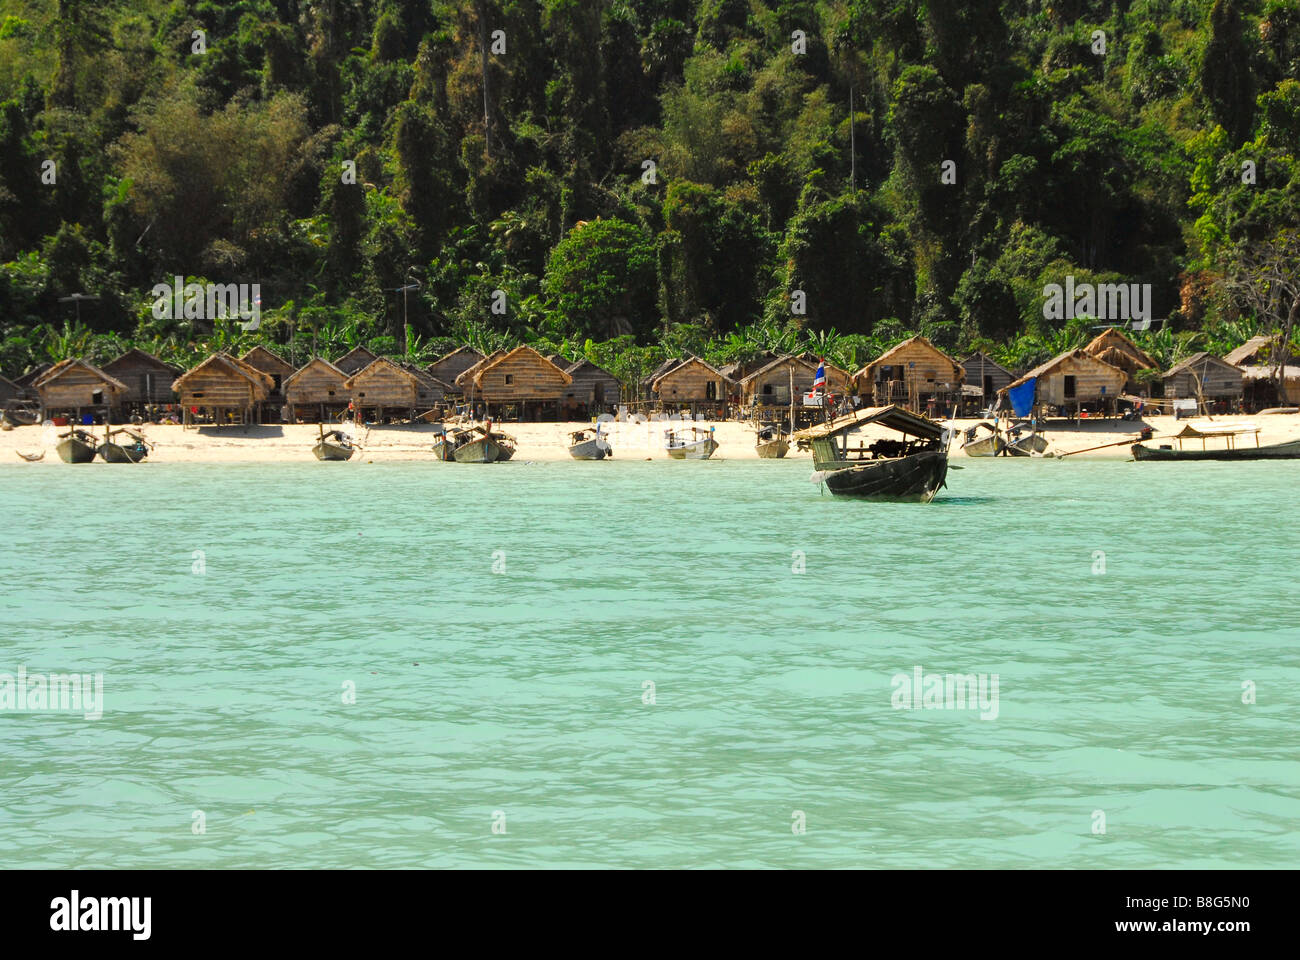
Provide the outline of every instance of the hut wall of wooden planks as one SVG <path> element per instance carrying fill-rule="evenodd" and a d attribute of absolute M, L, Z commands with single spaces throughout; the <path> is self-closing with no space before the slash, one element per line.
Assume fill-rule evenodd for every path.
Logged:
<path fill-rule="evenodd" d="M 192 425 L 200 418 L 209 420 L 212 424 L 255 423 L 262 405 L 269 397 L 273 382 L 269 376 L 244 364 L 233 356 L 220 353 L 210 356 L 177 378 L 172 387 L 183 407 L 184 424 Z"/>
<path fill-rule="evenodd" d="M 586 416 L 607 412 L 620 400 L 622 387 L 620 381 L 609 372 L 584 359 L 566 366 L 565 372 L 572 380 L 564 392 L 565 406 L 569 412 L 564 413 L 566 419 L 573 419 L 583 412 Z"/>
<path fill-rule="evenodd" d="M 348 375 L 322 358 L 314 358 L 286 378 L 283 383 L 287 403 L 295 420 L 315 419 L 319 422 L 336 420 L 346 408 L 350 398 L 345 385 Z"/>
<path fill-rule="evenodd" d="M 1165 399 L 1204 398 L 1207 402 L 1225 404 L 1234 408 L 1243 395 L 1243 374 L 1241 369 L 1207 352 L 1202 351 L 1187 358 L 1172 367 L 1162 376 Z"/>
<path fill-rule="evenodd" d="M 333 365 L 350 377 L 362 370 L 377 358 L 377 355 L 364 346 L 357 346 L 342 356 L 333 361 Z"/>
<path fill-rule="evenodd" d="M 927 338 L 918 335 L 899 343 L 859 370 L 855 375 L 858 393 L 876 406 L 897 404 L 917 412 L 946 405 L 959 395 L 963 374 L 962 367 L 936 347 Z"/>
<path fill-rule="evenodd" d="M 1011 371 L 997 363 L 982 352 L 975 352 L 961 362 L 964 383 L 978 387 L 985 402 L 992 402 L 998 391 L 1010 384 L 1015 378 Z"/>
<path fill-rule="evenodd" d="M 283 388 L 283 380 L 294 372 L 294 368 L 279 356 L 264 346 L 258 345 L 247 352 L 240 358 L 241 362 L 271 377 L 272 381 L 272 389 L 264 405 L 262 420 L 275 419 L 286 400 Z"/>
<path fill-rule="evenodd" d="M 0 404 L 2 404 L 23 398 L 23 391 L 16 384 L 4 377 L 0 375 Z"/>
<path fill-rule="evenodd" d="M 182 371 L 139 349 L 132 348 L 103 367 L 104 371 L 127 385 L 127 393 L 119 400 L 123 413 L 143 413 L 147 407 L 168 405 L 175 402 L 176 398 L 171 386 Z"/>
<path fill-rule="evenodd" d="M 1031 370 L 999 392 L 1005 395 L 1009 389 L 1036 377 L 1036 407 L 1055 407 L 1064 415 L 1076 415 L 1086 406 L 1101 412 L 1111 412 L 1122 393 L 1128 377 L 1126 371 L 1093 357 L 1081 350 L 1074 350 L 1059 355 Z"/>
<path fill-rule="evenodd" d="M 751 373 L 740 381 L 741 401 L 751 414 L 761 419 L 774 417 L 783 409 L 788 417 L 792 397 L 790 384 L 793 379 L 793 399 L 797 410 L 802 408 L 803 396 L 812 391 L 819 360 L 805 356 L 791 355 L 778 358 Z M 826 384 L 825 393 L 842 396 L 851 389 L 852 374 L 826 361 L 825 366 Z"/>
<path fill-rule="evenodd" d="M 726 417 L 729 389 L 735 385 L 717 370 L 698 357 L 689 357 L 658 377 L 652 384 L 652 396 L 663 409 L 674 410 L 689 408 L 695 416 L 702 414 L 717 418 Z"/>
<path fill-rule="evenodd" d="M 454 386 L 456 379 L 467 370 L 484 359 L 483 355 L 471 347 L 464 346 L 441 357 L 426 368 L 427 372 L 435 378 L 445 384 Z"/>
<path fill-rule="evenodd" d="M 494 355 L 472 372 L 472 392 L 466 395 L 482 403 L 487 414 L 498 418 L 526 420 L 559 419 L 561 402 L 572 379 L 565 371 L 529 346 L 520 346 L 499 356 Z"/>
<path fill-rule="evenodd" d="M 387 416 L 400 415 L 413 419 L 421 403 L 419 379 L 414 375 L 389 359 L 378 357 L 348 379 L 345 385 L 358 417 L 369 415 L 380 421 Z"/>
<path fill-rule="evenodd" d="M 34 382 L 45 416 L 60 414 L 82 415 L 83 410 L 108 416 L 111 409 L 118 406 L 119 399 L 126 395 L 128 389 L 125 384 L 96 367 L 78 358 L 70 358 L 55 364 Z"/>

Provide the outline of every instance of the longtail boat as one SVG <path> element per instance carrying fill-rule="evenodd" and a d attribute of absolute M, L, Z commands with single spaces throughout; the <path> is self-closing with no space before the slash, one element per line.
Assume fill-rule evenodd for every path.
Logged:
<path fill-rule="evenodd" d="M 105 441 L 99 447 L 97 452 L 106 463 L 137 463 L 146 458 L 151 447 L 142 434 L 125 428 L 110 431 L 106 430 Z M 113 437 L 124 433 L 130 439 L 125 443 L 113 441 Z"/>
<path fill-rule="evenodd" d="M 665 448 L 669 458 L 681 460 L 700 460 L 709 459 L 719 446 L 713 436 L 714 428 L 705 429 L 696 427 L 666 432 Z"/>
<path fill-rule="evenodd" d="M 1185 425 L 1181 431 L 1170 438 L 1178 441 L 1177 449 L 1168 444 L 1153 446 L 1140 443 L 1134 444 L 1131 449 L 1135 460 L 1144 461 L 1300 459 L 1300 440 L 1296 440 L 1266 445 L 1259 445 L 1259 427 L 1251 423 L 1234 425 L 1230 424 Z M 1254 436 L 1255 446 L 1237 445 L 1238 438 Z M 1183 443 L 1200 439 L 1202 448 L 1186 449 Z M 1207 443 L 1211 440 L 1223 441 L 1223 447 L 1212 447 Z"/>
<path fill-rule="evenodd" d="M 589 428 L 573 432 L 571 436 L 568 451 L 571 457 L 578 460 L 602 460 L 613 455 L 612 447 L 602 434 L 599 425 L 595 429 Z"/>
<path fill-rule="evenodd" d="M 452 461 L 454 458 L 453 454 L 455 446 L 452 435 L 444 432 L 433 443 L 432 448 L 436 459 L 443 461 Z"/>
<path fill-rule="evenodd" d="M 499 460 L 502 449 L 491 429 L 491 424 L 489 420 L 485 426 L 476 426 L 458 433 L 454 438 L 456 444 L 453 451 L 454 460 L 459 463 L 491 463 Z M 509 454 L 513 453 L 512 446 Z"/>
<path fill-rule="evenodd" d="M 86 431 L 78 429 L 74 429 L 60 435 L 61 439 L 56 448 L 59 456 L 66 463 L 88 463 L 94 460 L 98 448 L 98 444 L 93 435 Z"/>
<path fill-rule="evenodd" d="M 327 433 L 323 430 L 323 424 L 320 424 L 320 439 L 313 449 L 313 453 L 318 461 L 347 461 L 352 457 L 357 448 L 350 437 L 341 430 L 333 430 Z"/>
<path fill-rule="evenodd" d="M 768 459 L 784 458 L 788 453 L 790 444 L 781 425 L 769 424 L 759 428 L 756 437 L 756 451 L 759 458 Z"/>
<path fill-rule="evenodd" d="M 894 405 L 860 410 L 795 434 L 796 442 L 812 448 L 815 471 L 810 479 L 824 484 L 834 495 L 867 499 L 930 502 L 946 481 L 948 458 L 945 429 L 938 423 Z M 850 446 L 851 435 L 870 424 L 877 424 L 902 434 L 902 439 L 881 438 L 868 443 L 861 437 L 856 447 Z"/>

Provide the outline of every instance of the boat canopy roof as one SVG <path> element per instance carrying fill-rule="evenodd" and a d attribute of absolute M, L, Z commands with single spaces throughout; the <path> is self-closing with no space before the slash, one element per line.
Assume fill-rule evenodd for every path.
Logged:
<path fill-rule="evenodd" d="M 837 418 L 828 423 L 822 424 L 799 431 L 794 436 L 794 440 L 810 440 L 830 437 L 869 424 L 876 423 L 899 432 L 924 439 L 941 439 L 945 429 L 938 423 L 896 405 L 887 406 L 865 408 Z"/>
<path fill-rule="evenodd" d="M 1255 423 L 1245 423 L 1241 424 L 1207 424 L 1196 426 L 1189 424 L 1185 425 L 1180 432 L 1174 436 L 1178 439 L 1195 439 L 1258 434 L 1260 429 Z"/>

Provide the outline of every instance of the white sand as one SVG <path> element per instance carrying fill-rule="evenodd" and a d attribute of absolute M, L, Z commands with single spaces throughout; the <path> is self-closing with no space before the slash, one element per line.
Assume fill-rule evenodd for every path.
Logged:
<path fill-rule="evenodd" d="M 148 461 L 164 463 L 315 461 L 311 451 L 319 432 L 315 424 L 185 429 L 179 425 L 145 425 L 142 432 L 155 447 Z M 1098 457 L 1128 458 L 1142 423 L 1113 420 L 1082 421 L 1078 426 L 1053 422 L 1047 432 L 1052 452 L 1066 453 L 1116 441 L 1125 443 L 1081 455 L 1079 459 Z M 352 461 L 432 460 L 433 425 L 377 426 L 361 433 L 364 450 Z M 519 441 L 515 460 L 566 461 L 569 434 L 589 423 L 503 423 L 497 428 Z M 610 423 L 603 428 L 613 447 L 615 459 L 668 459 L 662 445 L 665 430 L 682 424 L 653 422 L 639 425 Z M 34 453 L 46 450 L 45 459 L 29 467 L 63 466 L 54 449 L 52 435 L 59 430 L 28 426 L 0 432 L 0 463 L 24 463 L 15 452 Z M 697 423 L 715 428 L 715 439 L 721 444 L 714 458 L 732 460 L 757 459 L 753 428 L 744 422 Z M 1215 416 L 1213 424 L 1253 423 L 1261 427 L 1260 444 L 1300 439 L 1300 415 L 1249 416 Z M 1206 424 L 1205 418 L 1176 422 L 1168 416 L 1146 418 L 1156 437 L 1174 433 L 1187 423 Z M 863 431 L 866 436 L 897 436 L 882 428 L 870 427 Z M 809 458 L 792 447 L 789 458 Z M 978 421 L 958 420 L 959 429 Z M 99 436 L 103 426 L 90 429 Z"/>

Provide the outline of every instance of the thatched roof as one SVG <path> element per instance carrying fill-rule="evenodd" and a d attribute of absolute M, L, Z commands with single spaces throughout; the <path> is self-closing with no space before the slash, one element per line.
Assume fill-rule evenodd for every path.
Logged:
<path fill-rule="evenodd" d="M 1280 343 L 1280 336 L 1276 335 L 1269 336 L 1261 335 L 1250 338 L 1243 345 L 1226 354 L 1223 359 L 1232 365 L 1239 366 L 1262 363 L 1271 360 L 1273 351 Z"/>
<path fill-rule="evenodd" d="M 345 373 L 333 364 L 321 357 L 315 357 L 283 379 L 282 384 L 286 390 L 302 375 L 314 367 L 322 367 L 327 372 L 337 377 L 341 383 L 348 377 Z"/>
<path fill-rule="evenodd" d="M 342 356 L 333 361 L 333 365 L 347 374 L 352 375 L 363 369 L 376 359 L 377 355 L 364 346 L 357 346 Z"/>
<path fill-rule="evenodd" d="M 710 373 L 727 382 L 732 382 L 729 378 L 700 358 L 695 356 L 690 356 L 657 377 L 652 383 L 652 389 L 659 391 L 659 385 L 663 379 L 669 375 L 677 372 L 690 365 L 699 365 Z"/>
<path fill-rule="evenodd" d="M 1127 376 L 1127 372 L 1122 368 L 1117 367 L 1099 358 L 1086 353 L 1080 349 L 1066 351 L 1030 370 L 1021 377 L 999 390 L 999 394 L 1003 394 L 1012 389 L 1025 383 L 1031 379 L 1048 375 L 1067 360 L 1072 359 L 1085 362 L 1093 362 L 1112 369 Z"/>
<path fill-rule="evenodd" d="M 182 371 L 177 367 L 166 363 L 155 356 L 137 348 L 131 348 L 102 367 L 106 373 L 115 374 L 120 371 L 135 370 L 143 367 L 163 372 L 171 373 L 173 377 L 179 375 Z"/>
<path fill-rule="evenodd" d="M 455 379 L 455 386 L 463 388 L 473 382 L 486 364 L 506 355 L 510 351 L 499 349 L 484 357 L 461 373 Z"/>
<path fill-rule="evenodd" d="M 258 345 L 246 352 L 240 359 L 243 363 L 268 374 L 286 376 L 294 371 L 294 367 L 279 356 L 264 346 Z"/>
<path fill-rule="evenodd" d="M 683 362 L 682 358 L 674 357 L 664 361 L 642 381 L 645 384 L 652 384 L 665 374 Z"/>
<path fill-rule="evenodd" d="M 1272 379 L 1275 369 L 1271 364 L 1241 367 L 1243 378 L 1252 381 Z M 1282 369 L 1282 376 L 1284 380 L 1293 380 L 1300 379 L 1300 366 L 1286 365 Z"/>
<path fill-rule="evenodd" d="M 180 394 L 186 380 L 211 366 L 221 367 L 233 374 L 245 378 L 261 389 L 268 391 L 274 390 L 274 381 L 271 376 L 248 365 L 230 354 L 219 352 L 211 355 L 179 376 L 172 384 L 172 390 Z"/>
<path fill-rule="evenodd" d="M 847 384 L 853 377 L 847 371 L 828 361 L 810 354 L 805 353 L 779 356 L 754 370 L 742 378 L 739 382 L 745 384 L 780 367 L 790 364 L 801 366 L 815 374 L 819 364 L 824 364 L 828 380 L 833 376 L 841 379 Z"/>
<path fill-rule="evenodd" d="M 1138 347 L 1118 327 L 1110 327 L 1102 332 L 1083 348 L 1084 352 L 1114 366 L 1118 367 L 1131 375 L 1141 369 L 1158 369 L 1159 365 L 1156 361 Z"/>
<path fill-rule="evenodd" d="M 573 363 L 564 368 L 564 372 L 573 378 L 580 374 L 589 376 L 594 375 L 605 376 L 618 382 L 618 378 L 613 374 L 584 358 Z"/>
<path fill-rule="evenodd" d="M 943 436 L 944 428 L 941 424 L 897 405 L 887 405 L 878 407 L 869 407 L 838 417 L 830 422 L 813 426 L 794 433 L 791 438 L 796 441 L 804 441 L 828 437 L 874 423 L 923 439 L 938 439 Z"/>
<path fill-rule="evenodd" d="M 390 368 L 417 386 L 421 383 L 421 378 L 411 371 L 398 363 L 385 357 L 376 357 L 363 368 L 350 375 L 344 384 L 345 388 L 352 389 L 358 379 L 364 374 L 371 374 L 378 373 L 382 367 Z"/>
<path fill-rule="evenodd" d="M 420 367 L 414 363 L 402 361 L 398 364 L 413 375 L 424 385 L 438 390 L 443 393 L 453 390 L 448 384 L 431 374 L 428 370 Z"/>
<path fill-rule="evenodd" d="M 508 360 L 519 358 L 532 359 L 538 362 L 552 366 L 557 374 L 561 377 L 564 384 L 571 384 L 574 380 L 563 368 L 531 347 L 524 344 L 509 351 L 498 351 L 475 368 L 471 368 L 466 374 L 473 372 L 473 382 L 475 386 L 481 386 L 482 376 L 490 369 Z"/>
<path fill-rule="evenodd" d="M 39 390 L 51 384 L 62 376 L 75 369 L 81 369 L 86 371 L 96 378 L 102 381 L 114 392 L 127 392 L 129 388 L 124 383 L 97 367 L 79 358 L 68 358 L 52 366 L 34 382 L 33 386 Z"/>
<path fill-rule="evenodd" d="M 17 377 L 13 378 L 12 382 L 21 388 L 29 388 L 34 387 L 36 381 L 41 377 L 51 368 L 51 364 L 47 363 L 41 363 L 36 365 L 29 370 Z"/>
<path fill-rule="evenodd" d="M 1170 378 L 1190 369 L 1208 364 L 1219 366 L 1240 371 L 1235 365 L 1206 351 L 1201 351 L 1186 358 L 1171 367 L 1162 375 L 1162 379 Z"/>
<path fill-rule="evenodd" d="M 853 374 L 854 379 L 866 376 L 870 378 L 872 371 L 878 366 L 889 365 L 892 360 L 908 348 L 917 345 L 927 349 L 937 357 L 951 366 L 955 378 L 959 376 L 961 370 L 960 365 L 941 350 L 925 337 L 920 335 L 916 335 L 901 342 L 888 350 Z"/>

